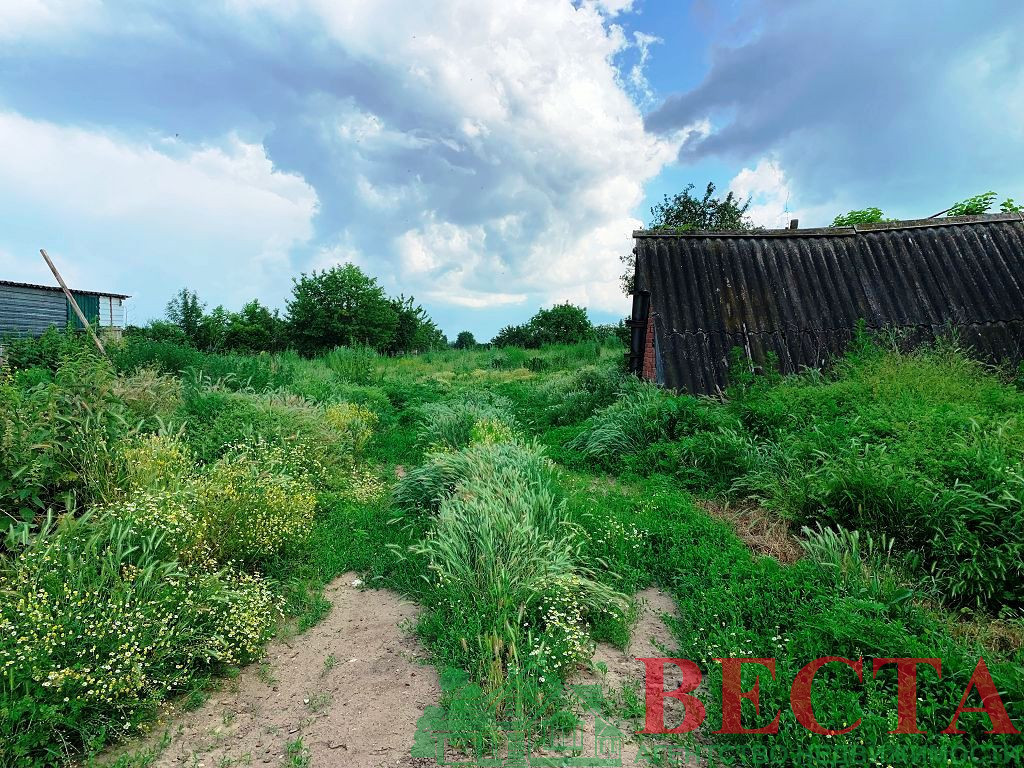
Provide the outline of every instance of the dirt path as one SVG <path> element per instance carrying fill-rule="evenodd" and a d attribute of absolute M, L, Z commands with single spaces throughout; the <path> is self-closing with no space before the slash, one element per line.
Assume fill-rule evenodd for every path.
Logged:
<path fill-rule="evenodd" d="M 426 706 L 439 702 L 440 689 L 435 669 L 417 664 L 418 644 L 399 624 L 415 618 L 418 608 L 386 590 L 361 590 L 352 585 L 358 575 L 349 572 L 330 584 L 324 593 L 334 606 L 323 622 L 290 640 L 271 644 L 264 663 L 248 667 L 239 678 L 212 695 L 205 705 L 172 725 L 171 744 L 163 750 L 154 765 L 168 768 L 182 766 L 291 765 L 332 766 L 360 768 L 407 765 L 418 719 Z"/>
<path fill-rule="evenodd" d="M 641 604 L 641 612 L 627 648 L 623 650 L 604 643 L 598 644 L 593 660 L 595 666 L 602 665 L 607 669 L 604 673 L 595 671 L 579 674 L 569 685 L 601 685 L 604 697 L 615 702 L 624 687 L 637 685 L 644 677 L 644 666 L 637 658 L 665 657 L 676 645 L 664 618 L 665 614 L 672 617 L 677 615 L 675 603 L 667 593 L 655 588 L 650 588 L 636 594 Z M 645 765 L 649 763 L 640 759 L 641 738 L 649 740 L 653 737 L 636 737 L 635 732 L 643 727 L 643 722 L 624 721 L 617 724 L 625 736 L 622 752 L 622 766 Z M 665 699 L 665 722 L 671 726 L 682 722 L 683 712 L 677 699 Z M 665 670 L 665 688 L 671 690 L 681 683 L 678 669 L 668 665 Z M 582 741 L 588 745 L 594 738 L 595 721 L 586 717 L 581 726 Z M 698 765 L 697 761 L 687 761 L 687 765 Z"/>
<path fill-rule="evenodd" d="M 360 590 L 357 574 L 345 573 L 324 591 L 333 608 L 324 620 L 303 634 L 271 644 L 262 663 L 249 666 L 237 679 L 226 682 L 198 711 L 176 716 L 154 728 L 154 744 L 169 728 L 169 743 L 158 751 L 153 765 L 162 768 L 229 768 L 259 765 L 361 768 L 408 768 L 437 765 L 436 760 L 410 757 L 418 720 L 426 707 L 439 704 L 440 688 L 435 668 L 417 663 L 421 648 L 402 626 L 415 618 L 419 609 L 388 590 Z M 663 615 L 676 616 L 676 607 L 668 594 L 652 587 L 638 594 L 642 609 L 626 651 L 599 643 L 593 661 L 607 671 L 580 673 L 569 685 L 600 685 L 605 695 L 614 701 L 624 688 L 642 681 L 644 666 L 635 658 L 663 656 L 674 644 Z M 622 766 L 639 765 L 640 743 L 634 733 L 643 723 L 618 722 L 624 737 Z M 592 745 L 597 721 L 584 714 L 579 731 L 584 744 Z M 675 724 L 683 718 L 673 699 L 666 699 L 666 723 Z M 666 689 L 679 682 L 668 666 L 665 678 Z M 554 756 L 542 748 L 538 755 Z"/>

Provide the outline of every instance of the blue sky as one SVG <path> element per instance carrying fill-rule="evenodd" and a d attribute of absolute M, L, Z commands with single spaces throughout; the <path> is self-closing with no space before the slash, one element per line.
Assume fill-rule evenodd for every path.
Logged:
<path fill-rule="evenodd" d="M 540 306 L 567 300 L 586 305 L 596 320 L 615 320 L 629 308 L 618 287 L 619 259 L 661 195 L 709 181 L 752 198 L 754 219 L 765 226 L 826 224 L 839 212 L 875 204 L 896 218 L 926 216 L 987 189 L 1024 200 L 1024 4 L 1016 0 L 843 2 L 839 0 L 526 0 L 489 3 L 481 0 L 227 0 L 185 4 L 146 0 L 3 0 L 0 11 L 0 278 L 52 282 L 37 252 L 45 246 L 77 287 L 132 293 L 131 321 L 159 316 L 167 299 L 183 285 L 197 290 L 206 302 L 236 308 L 253 296 L 282 309 L 294 274 L 351 260 L 379 278 L 389 292 L 416 296 L 451 336 L 465 328 L 486 340 L 502 325 L 525 320 Z"/>

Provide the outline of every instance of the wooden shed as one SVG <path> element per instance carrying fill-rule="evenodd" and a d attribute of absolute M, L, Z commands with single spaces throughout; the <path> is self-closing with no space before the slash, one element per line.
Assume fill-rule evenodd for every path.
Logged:
<path fill-rule="evenodd" d="M 630 367 L 635 374 L 674 389 L 696 394 L 715 394 L 726 387 L 731 349 L 737 348 L 757 366 L 774 357 L 784 373 L 820 367 L 843 352 L 860 321 L 869 330 L 895 329 L 910 347 L 953 332 L 982 359 L 1017 363 L 1024 359 L 1024 216 L 1017 213 L 950 218 L 883 222 L 840 228 L 727 232 L 635 231 L 636 265 Z"/>
<path fill-rule="evenodd" d="M 6 336 L 38 336 L 54 325 L 61 328 L 70 325 L 78 329 L 82 326 L 61 288 L 12 281 L 0 280 L 0 339 Z M 104 330 L 119 335 L 126 323 L 125 300 L 130 297 L 124 294 L 72 289 L 72 294 L 86 318 Z"/>

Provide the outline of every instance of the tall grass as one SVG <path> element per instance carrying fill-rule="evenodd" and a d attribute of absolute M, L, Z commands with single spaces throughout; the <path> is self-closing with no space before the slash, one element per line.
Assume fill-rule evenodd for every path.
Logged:
<path fill-rule="evenodd" d="M 395 503 L 414 524 L 424 513 L 431 514 L 424 537 L 410 548 L 411 554 L 422 559 L 428 574 L 424 598 L 433 609 L 421 628 L 439 658 L 469 670 L 475 680 L 496 696 L 492 717 L 509 717 L 513 711 L 539 713 L 559 702 L 560 682 L 588 660 L 593 650 L 586 627 L 601 620 L 625 622 L 625 599 L 599 577 L 582 555 L 586 540 L 567 515 L 565 501 L 552 466 L 537 447 L 521 443 L 475 442 L 455 452 L 436 452 L 399 482 L 394 493 Z"/>
<path fill-rule="evenodd" d="M 799 526 L 836 526 L 888 536 L 938 600 L 997 611 L 1004 606 L 1024 606 L 1024 513 L 1020 475 L 1024 454 L 1024 392 L 949 343 L 907 354 L 862 341 L 826 375 L 815 372 L 787 377 L 745 377 L 724 402 L 687 397 L 674 398 L 643 387 L 625 391 L 616 402 L 594 415 L 568 447 L 600 467 L 672 475 L 686 487 L 704 492 L 752 498 Z"/>
<path fill-rule="evenodd" d="M 457 450 L 470 444 L 475 437 L 492 436 L 491 442 L 500 441 L 510 442 L 522 436 L 522 430 L 508 400 L 499 396 L 477 396 L 463 397 L 457 400 L 429 403 L 419 407 L 419 444 L 426 449 Z"/>
<path fill-rule="evenodd" d="M 612 466 L 625 456 L 642 450 L 648 443 L 667 438 L 672 410 L 672 401 L 654 384 L 636 382 L 626 386 L 616 401 L 596 414 L 590 421 L 587 429 L 568 446 L 604 466 Z"/>

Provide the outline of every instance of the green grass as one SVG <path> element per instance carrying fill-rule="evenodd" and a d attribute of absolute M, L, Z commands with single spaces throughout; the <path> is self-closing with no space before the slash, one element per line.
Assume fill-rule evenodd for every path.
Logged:
<path fill-rule="evenodd" d="M 707 674 L 708 740 L 727 745 L 754 743 L 741 737 L 713 736 L 721 680 L 715 656 L 776 657 L 777 682 L 762 675 L 762 715 L 784 710 L 777 744 L 792 750 L 826 741 L 799 728 L 787 706 L 788 684 L 802 664 L 821 655 L 942 657 L 943 680 L 923 676 L 919 720 L 932 733 L 946 726 L 978 657 L 983 653 L 1014 719 L 1024 721 L 1022 651 L 1024 396 L 1010 377 L 984 368 L 950 346 L 906 356 L 861 342 L 829 374 L 738 378 L 726 402 L 667 394 L 622 375 L 622 349 L 611 345 L 436 352 L 393 359 L 347 349 L 310 361 L 292 355 L 218 356 L 135 339 L 116 349 L 113 369 L 59 337 L 19 347 L 20 371 L 0 381 L 2 463 L 0 509 L 13 524 L 0 565 L 0 579 L 20 580 L 56 601 L 66 587 L 81 587 L 88 610 L 114 617 L 137 588 L 130 565 L 149 575 L 156 613 L 176 603 L 185 574 L 236 607 L 267 618 L 258 596 L 272 593 L 287 615 L 277 631 L 302 632 L 330 611 L 321 588 L 340 573 L 357 570 L 370 586 L 396 589 L 423 606 L 416 630 L 444 677 L 448 717 L 494 735 L 513 714 L 572 726 L 561 685 L 576 667 L 586 666 L 595 640 L 626 645 L 632 608 L 624 598 L 654 583 L 670 592 L 680 606 L 673 655 L 695 660 Z M 144 651 L 145 694 L 125 692 L 112 708 L 72 706 L 26 671 L 9 672 L 0 687 L 5 726 L 0 761 L 52 765 L 134 733 L 166 695 L 197 696 L 206 679 L 229 669 L 216 659 L 176 661 L 183 649 L 224 635 L 227 626 L 196 617 L 182 620 L 164 652 L 179 678 L 159 686 L 165 657 Z M 838 673 L 823 671 L 815 688 L 818 719 L 835 725 L 864 718 L 853 740 L 889 745 L 896 691 L 891 673 L 855 686 Z M 728 524 L 705 513 L 691 493 L 759 504 L 786 521 L 805 546 L 805 557 L 789 566 L 753 554 Z M 38 522 L 47 508 L 74 512 L 59 541 L 88 567 L 28 571 L 18 558 L 53 546 Z M 134 537 L 155 542 L 132 551 L 96 540 L 114 510 L 131 510 Z M 16 660 L 27 619 L 10 611 L 0 650 Z M 986 749 L 986 717 L 968 713 L 960 719 L 969 743 Z M 311 492 L 311 519 L 290 506 L 299 495 L 283 487 Z M 622 709 L 635 714 L 642 702 L 631 688 L 618 693 Z M 229 492 L 236 474 L 250 484 L 241 504 Z M 61 442 L 62 418 L 80 426 L 81 437 Z M 105 603 L 78 580 L 95 571 Z M 57 607 L 57 632 L 72 628 L 72 611 Z M 301 766 L 309 750 L 295 742 L 286 760 Z M 215 561 L 228 553 L 251 571 L 232 571 Z M 261 634 L 238 659 L 260 658 Z M 245 537 L 230 541 L 217 530 L 236 530 Z M 750 707 L 743 721 L 762 722 Z"/>
<path fill-rule="evenodd" d="M 818 524 L 885 534 L 895 540 L 906 565 L 938 601 L 994 611 L 1024 607 L 1024 394 L 1004 377 L 975 362 L 953 347 L 943 347 L 906 355 L 864 343 L 829 373 L 749 380 L 730 390 L 728 403 L 644 391 L 631 392 L 590 419 L 568 446 L 595 466 L 673 476 L 683 487 L 702 493 L 752 499 L 792 523 L 794 530 Z"/>

